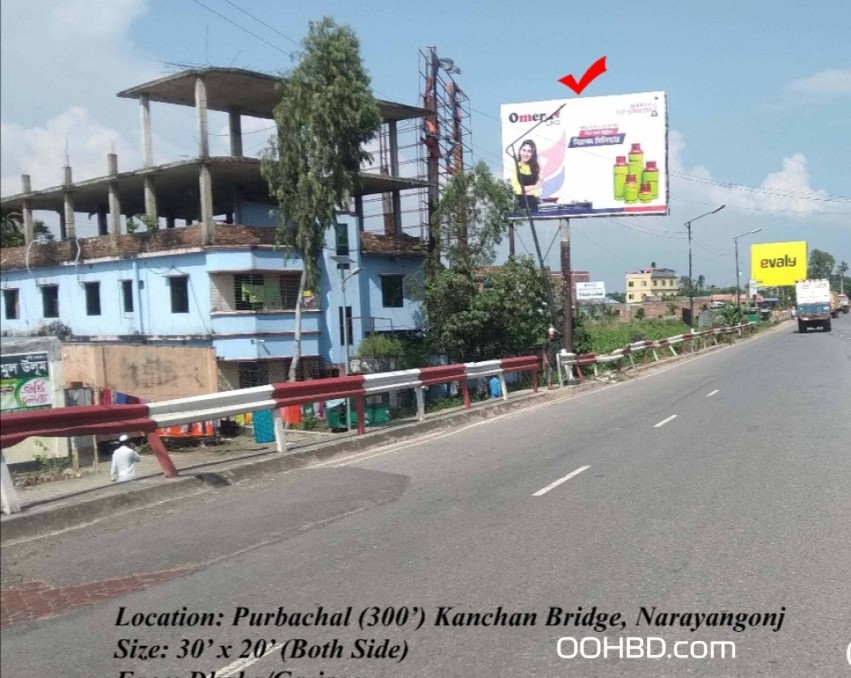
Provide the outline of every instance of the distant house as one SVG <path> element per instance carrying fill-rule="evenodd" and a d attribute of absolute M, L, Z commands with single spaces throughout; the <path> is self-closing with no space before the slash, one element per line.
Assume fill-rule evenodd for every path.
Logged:
<path fill-rule="evenodd" d="M 674 269 L 657 267 L 655 262 L 652 262 L 650 267 L 625 274 L 626 298 L 626 303 L 641 303 L 647 300 L 662 300 L 678 296 L 679 292 L 677 275 Z"/>

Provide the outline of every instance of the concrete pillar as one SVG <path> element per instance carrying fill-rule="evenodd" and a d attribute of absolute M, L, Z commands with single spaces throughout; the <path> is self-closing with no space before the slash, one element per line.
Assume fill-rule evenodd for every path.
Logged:
<path fill-rule="evenodd" d="M 68 238 L 72 239 L 76 238 L 75 229 L 74 200 L 72 186 L 73 182 L 72 177 L 72 168 L 67 165 L 64 168 L 64 184 L 65 190 L 63 191 L 64 205 L 64 223 L 66 232 L 62 239 Z"/>
<path fill-rule="evenodd" d="M 235 184 L 233 191 L 233 223 L 240 224 L 244 224 L 243 213 L 243 207 L 244 193 L 241 185 Z"/>
<path fill-rule="evenodd" d="M 209 168 L 206 163 L 201 165 L 199 174 L 199 178 L 201 217 L 200 221 L 202 226 L 202 245 L 207 245 L 212 242 L 213 232 L 213 213 L 212 190 L 212 182 Z"/>
<path fill-rule="evenodd" d="M 158 212 L 154 180 L 153 176 L 146 176 L 144 179 L 144 187 L 145 209 L 146 215 L 155 220 L 158 218 Z"/>
<path fill-rule="evenodd" d="M 23 201 L 22 212 L 25 240 L 27 245 L 34 240 L 34 226 L 31 201 L 25 198 Z M 22 193 L 27 194 L 31 193 L 31 179 L 29 174 L 24 174 L 21 176 L 22 182 Z"/>
<path fill-rule="evenodd" d="M 392 203 L 393 225 L 394 235 L 402 235 L 402 225 L 401 202 L 400 191 L 394 190 L 392 193 Z"/>
<path fill-rule="evenodd" d="M 211 176 L 206 161 L 209 157 L 209 147 L 207 113 L 207 99 L 205 79 L 201 76 L 197 76 L 195 83 L 195 102 L 197 115 L 199 147 L 199 156 L 202 162 L 199 174 L 200 204 L 202 231 L 202 245 L 207 245 L 212 241 L 213 223 L 213 214 L 212 185 Z"/>
<path fill-rule="evenodd" d="M 21 511 L 21 507 L 12 478 L 3 456 L 2 451 L 0 451 L 0 505 L 3 513 L 8 515 L 13 513 L 17 513 Z"/>
<path fill-rule="evenodd" d="M 108 235 L 108 226 L 107 215 L 108 209 L 106 204 L 99 204 L 97 210 L 97 215 L 98 235 L 101 236 Z"/>
<path fill-rule="evenodd" d="M 139 101 L 140 105 L 141 130 L 143 159 L 143 167 L 147 168 L 153 166 L 152 143 L 150 112 L 150 104 L 149 95 L 145 93 L 140 95 Z"/>
<path fill-rule="evenodd" d="M 243 154 L 243 148 L 241 128 L 241 116 L 238 109 L 231 109 L 229 113 L 230 151 L 231 156 L 241 157 Z"/>
<path fill-rule="evenodd" d="M 121 210 L 118 186 L 117 180 L 111 180 L 109 186 L 110 231 L 113 236 L 120 235 L 121 217 Z M 113 153 L 108 153 L 108 176 L 113 177 L 117 177 L 118 171 L 117 154 Z"/>
<path fill-rule="evenodd" d="M 397 125 L 396 121 L 389 121 L 388 125 L 389 131 L 390 172 L 391 176 L 395 177 L 399 177 L 399 159 Z"/>
<path fill-rule="evenodd" d="M 278 453 L 284 453 L 287 451 L 286 432 L 282 420 L 281 409 L 276 407 L 272 410 L 273 428 L 275 436 L 276 448 Z"/>
<path fill-rule="evenodd" d="M 152 137 L 150 111 L 150 99 L 148 93 L 142 93 L 139 98 L 140 108 L 141 131 L 143 160 L 143 167 L 148 168 L 153 167 Z M 147 216 L 153 219 L 157 219 L 157 207 L 155 190 L 153 177 L 145 177 L 144 182 L 144 190 L 145 212 Z"/>
<path fill-rule="evenodd" d="M 64 211 L 58 211 L 59 221 L 59 240 L 66 240 L 67 238 L 66 220 Z"/>
<path fill-rule="evenodd" d="M 205 79 L 201 76 L 197 76 L 195 83 L 195 103 L 197 118 L 197 131 L 199 143 L 199 157 L 203 160 L 207 159 L 209 155 L 208 123 L 207 116 L 207 100 Z"/>

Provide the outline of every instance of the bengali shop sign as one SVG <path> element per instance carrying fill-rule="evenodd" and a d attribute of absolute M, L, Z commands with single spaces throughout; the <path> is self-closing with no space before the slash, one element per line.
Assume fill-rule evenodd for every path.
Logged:
<path fill-rule="evenodd" d="M 48 408 L 52 407 L 52 387 L 50 379 L 49 358 L 46 352 L 0 355 L 0 409 L 3 413 Z"/>

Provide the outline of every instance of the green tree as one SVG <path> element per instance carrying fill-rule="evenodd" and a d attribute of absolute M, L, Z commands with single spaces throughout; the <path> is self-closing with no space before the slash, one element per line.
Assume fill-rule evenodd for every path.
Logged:
<path fill-rule="evenodd" d="M 815 279 L 830 278 L 832 272 L 835 264 L 835 258 L 828 253 L 817 249 L 813 249 L 810 254 L 808 264 L 808 278 Z"/>
<path fill-rule="evenodd" d="M 13 247 L 20 246 L 25 244 L 25 238 L 22 215 L 18 212 L 7 210 L 3 210 L 0 214 L 0 247 Z M 41 219 L 33 221 L 33 232 L 35 237 L 43 236 L 48 243 L 55 242 L 55 236 Z"/>
<path fill-rule="evenodd" d="M 626 294 L 621 292 L 616 293 L 612 292 L 613 293 L 607 293 L 607 297 L 619 303 L 626 303 Z"/>
<path fill-rule="evenodd" d="M 23 220 L 22 215 L 18 212 L 3 210 L 0 214 L 0 247 L 16 247 L 24 244 Z"/>
<path fill-rule="evenodd" d="M 370 89 L 370 80 L 362 64 L 359 42 L 352 30 L 326 17 L 310 24 L 299 63 L 282 82 L 282 100 L 274 109 L 277 132 L 261 162 L 261 170 L 278 205 L 278 239 L 281 244 L 300 253 L 303 263 L 296 309 L 294 351 L 289 373 L 289 380 L 295 380 L 301 353 L 301 309 L 305 289 L 318 291 L 319 283 L 318 259 L 324 246 L 326 230 L 335 223 L 337 209 L 345 209 L 349 200 L 359 187 L 361 163 L 372 158 L 364 149 L 364 144 L 376 136 L 381 124 L 380 111 Z"/>
<path fill-rule="evenodd" d="M 528 267 L 525 263 L 502 273 L 487 274 L 482 290 L 476 278 L 482 268 L 493 262 L 496 247 L 507 231 L 508 225 L 505 216 L 514 203 L 510 186 L 494 177 L 484 162 L 467 171 L 454 175 L 444 187 L 433 218 L 440 234 L 442 259 L 430 258 L 425 262 L 425 283 L 413 284 L 423 302 L 423 316 L 427 340 L 433 352 L 444 353 L 457 360 L 474 360 L 486 355 L 492 358 L 497 346 L 513 345 L 514 333 L 492 323 L 502 323 L 494 309 L 497 294 L 491 294 L 495 289 L 504 290 L 504 274 L 518 277 L 517 285 L 524 289 L 529 287 L 523 279 Z"/>
<path fill-rule="evenodd" d="M 53 234 L 42 220 L 35 220 L 33 223 L 33 231 L 36 238 L 42 235 L 49 244 L 55 242 L 55 236 Z"/>
<path fill-rule="evenodd" d="M 846 286 L 851 287 L 849 279 L 845 275 L 849 269 L 848 262 L 842 261 L 836 268 L 838 279 L 839 277 L 839 283 L 840 291 L 844 293 L 846 288 Z"/>

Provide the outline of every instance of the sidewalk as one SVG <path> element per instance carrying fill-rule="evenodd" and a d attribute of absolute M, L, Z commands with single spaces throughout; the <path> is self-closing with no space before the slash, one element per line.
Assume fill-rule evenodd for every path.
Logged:
<path fill-rule="evenodd" d="M 98 489 L 113 486 L 110 476 L 111 459 L 102 457 L 96 469 L 93 465 L 83 466 L 77 471 L 66 469 L 63 477 L 52 481 L 16 487 L 19 501 L 24 509 L 68 496 L 84 495 Z M 244 460 L 265 455 L 276 450 L 275 443 L 256 443 L 250 435 L 243 435 L 218 445 L 211 445 L 170 452 L 170 456 L 175 466 L 181 474 L 188 473 L 193 469 L 221 463 Z M 344 438 L 345 434 L 318 433 L 297 431 L 287 431 L 288 448 L 293 449 L 328 439 L 336 440 L 339 435 Z M 123 485 L 128 489 L 141 480 L 148 478 L 162 478 L 162 469 L 153 454 L 142 454 L 136 469 L 136 477 L 130 485 Z M 13 473 L 13 480 L 19 475 Z"/>

